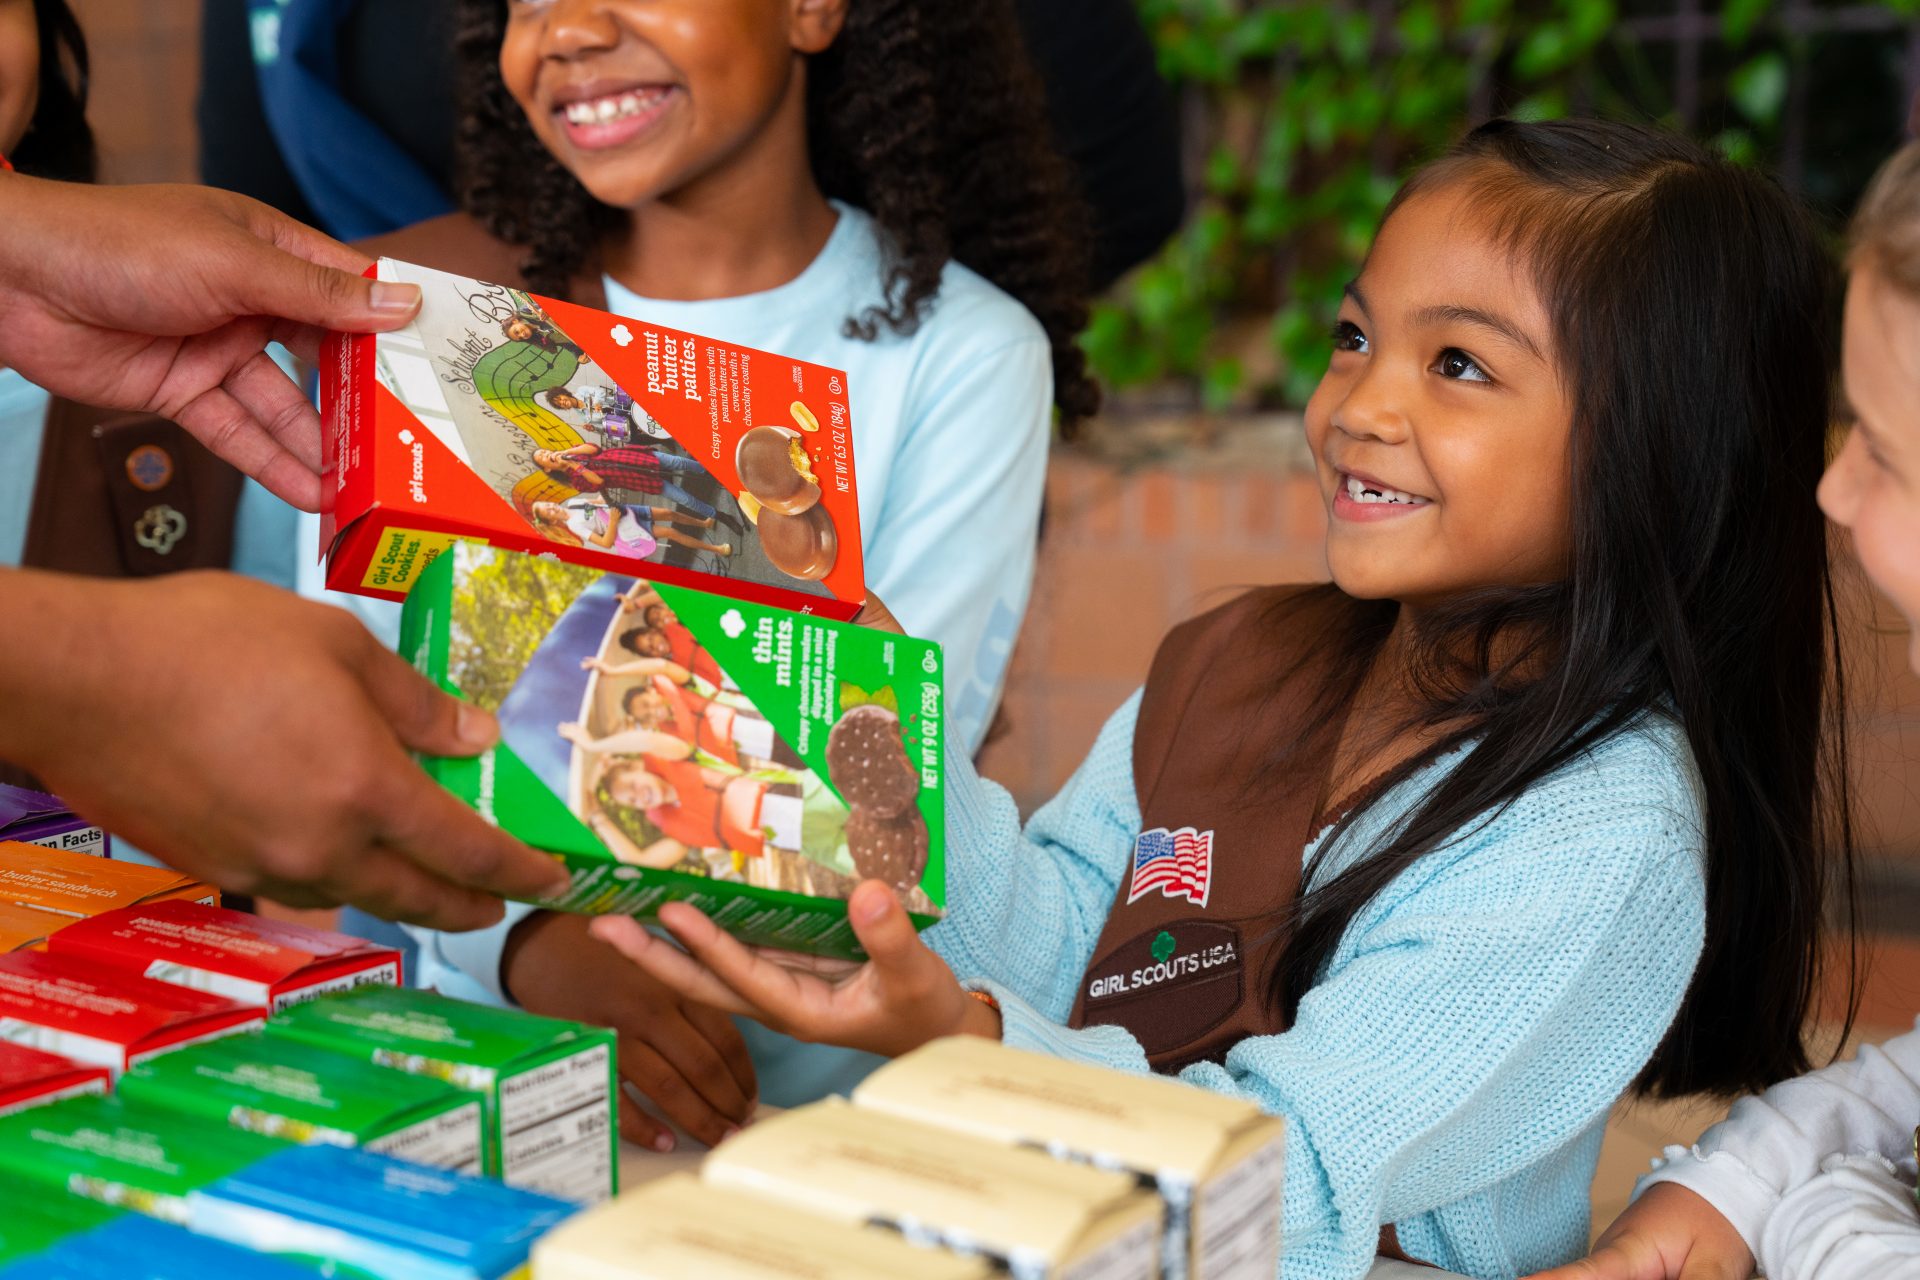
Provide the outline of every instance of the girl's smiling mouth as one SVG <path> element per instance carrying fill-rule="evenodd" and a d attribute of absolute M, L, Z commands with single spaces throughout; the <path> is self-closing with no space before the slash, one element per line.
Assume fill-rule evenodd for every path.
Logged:
<path fill-rule="evenodd" d="M 679 93 L 673 84 L 649 84 L 618 86 L 590 83 L 556 93 L 552 114 L 571 144 L 582 150 L 598 150 L 622 145 L 649 129 L 669 110 Z"/>
<path fill-rule="evenodd" d="M 1432 499 L 1393 488 L 1374 478 L 1337 470 L 1335 490 L 1331 506 L 1333 518 L 1352 521 L 1375 521 L 1409 515 L 1432 505 Z"/>

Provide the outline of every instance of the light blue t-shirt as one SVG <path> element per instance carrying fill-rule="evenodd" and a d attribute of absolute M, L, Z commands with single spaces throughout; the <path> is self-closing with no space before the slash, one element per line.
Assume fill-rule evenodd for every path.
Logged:
<path fill-rule="evenodd" d="M 883 331 L 873 343 L 846 335 L 846 320 L 882 300 L 883 246 L 877 226 L 866 213 L 838 203 L 839 221 L 820 254 L 798 277 L 776 288 L 748 296 L 697 301 L 642 298 L 610 278 L 605 281 L 610 311 L 841 369 L 848 374 L 867 584 L 911 632 L 944 645 L 953 746 L 969 754 L 978 748 L 997 704 L 1031 588 L 1052 416 L 1051 346 L 1040 323 L 1017 301 L 962 265 L 948 264 L 935 307 L 911 336 Z M 767 1102 L 787 1106 L 850 1085 L 875 1061 L 845 1050 L 806 1046 L 745 1024 Z M 499 957 L 507 931 L 530 909 L 515 906 L 500 926 L 471 935 L 420 932 L 419 982 L 463 998 L 500 1002 Z M 392 639 L 394 607 L 338 596 Z M 308 519 L 302 571 L 317 585 L 312 553 L 318 523 Z"/>
<path fill-rule="evenodd" d="M 49 394 L 10 369 L 0 368 L 0 565 L 18 565 L 22 556 L 36 479 Z"/>

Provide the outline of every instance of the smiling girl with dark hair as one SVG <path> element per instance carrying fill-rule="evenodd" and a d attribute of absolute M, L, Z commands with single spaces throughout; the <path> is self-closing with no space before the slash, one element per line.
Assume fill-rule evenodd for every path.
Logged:
<path fill-rule="evenodd" d="M 1031 589 L 1046 464 L 1056 422 L 1067 433 L 1099 402 L 1075 338 L 1086 320 L 1086 230 L 1067 169 L 1050 144 L 1045 100 L 1007 0 L 461 0 L 459 47 L 463 78 L 461 213 L 368 243 L 369 250 L 843 370 L 851 424 L 866 583 L 945 653 L 948 740 L 958 753 L 978 750 L 992 721 Z M 508 995 L 545 1013 L 623 1021 L 636 1039 L 650 1034 L 615 1004 L 647 983 L 586 937 L 582 920 L 513 911 L 507 925 L 479 940 L 428 939 L 422 955 L 424 980 L 471 997 Z M 788 1104 L 849 1086 L 872 1062 L 840 1051 L 795 1048 L 766 1037 L 760 1048 L 769 1101 Z M 785 399 L 753 405 L 757 420 L 778 426 L 827 416 L 825 402 L 791 408 Z M 668 1045 L 688 1097 L 708 1088 L 705 1052 Z M 745 1117 L 691 1107 L 674 1116 L 709 1141 Z"/>
<path fill-rule="evenodd" d="M 969 1033 L 1130 1071 L 1163 1071 L 1285 1116 L 1288 1126 L 1282 1273 L 1289 1280 L 1359 1278 L 1382 1250 L 1479 1277 L 1508 1277 L 1572 1257 L 1587 1244 L 1588 1191 L 1609 1109 L 1626 1091 L 1734 1090 L 1806 1063 L 1799 1030 L 1817 986 L 1826 877 L 1847 846 L 1826 530 L 1814 505 L 1829 413 L 1831 270 L 1810 220 L 1775 184 L 1678 138 L 1623 124 L 1492 122 L 1412 180 L 1394 204 L 1338 318 L 1331 364 L 1305 415 L 1329 520 L 1330 587 L 1261 589 L 1173 631 L 1141 692 L 1113 716 L 1075 778 L 1023 828 L 1009 796 L 949 758 L 947 917 L 921 940 L 883 884 L 862 885 L 848 910 L 872 961 L 835 984 L 748 951 L 684 903 L 661 911 L 684 951 L 610 918 L 594 930 L 674 989 L 797 1035 L 894 1055 L 942 1034 Z"/>

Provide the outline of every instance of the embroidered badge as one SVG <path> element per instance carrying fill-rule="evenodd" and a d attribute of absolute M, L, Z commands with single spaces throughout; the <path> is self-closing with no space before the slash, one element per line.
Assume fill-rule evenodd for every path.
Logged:
<path fill-rule="evenodd" d="M 127 455 L 124 465 L 129 478 L 135 487 L 145 492 L 154 492 L 164 487 L 173 478 L 174 464 L 170 454 L 160 446 L 148 444 L 137 447 Z"/>
<path fill-rule="evenodd" d="M 1141 832 L 1135 842 L 1132 874 L 1127 902 L 1131 903 L 1157 890 L 1165 896 L 1184 899 L 1205 909 L 1210 893 L 1213 831 L 1199 832 L 1190 826 L 1174 830 L 1159 828 Z"/>

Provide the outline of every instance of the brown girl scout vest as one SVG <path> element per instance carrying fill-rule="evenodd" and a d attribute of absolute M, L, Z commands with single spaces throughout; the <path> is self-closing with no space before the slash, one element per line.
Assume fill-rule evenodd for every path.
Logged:
<path fill-rule="evenodd" d="M 1219 1061 L 1242 1038 L 1282 1033 L 1291 1025 L 1268 993 L 1276 960 L 1292 932 L 1305 848 L 1329 817 L 1369 802 L 1372 788 L 1328 810 L 1333 757 L 1344 729 L 1345 713 L 1315 718 L 1312 699 L 1324 667 L 1296 647 L 1327 635 L 1318 622 L 1331 606 L 1304 599 L 1282 630 L 1263 625 L 1262 615 L 1302 589 L 1278 586 L 1251 593 L 1173 629 L 1156 653 L 1141 701 L 1134 738 L 1133 770 L 1142 828 L 1076 999 L 1069 1026 L 1118 1024 L 1135 1036 L 1156 1072 L 1172 1073 L 1201 1060 Z M 1272 744 L 1286 734 L 1306 737 L 1297 765 L 1270 779 Z M 1380 1252 L 1408 1262 L 1390 1225 L 1382 1229 Z"/>

